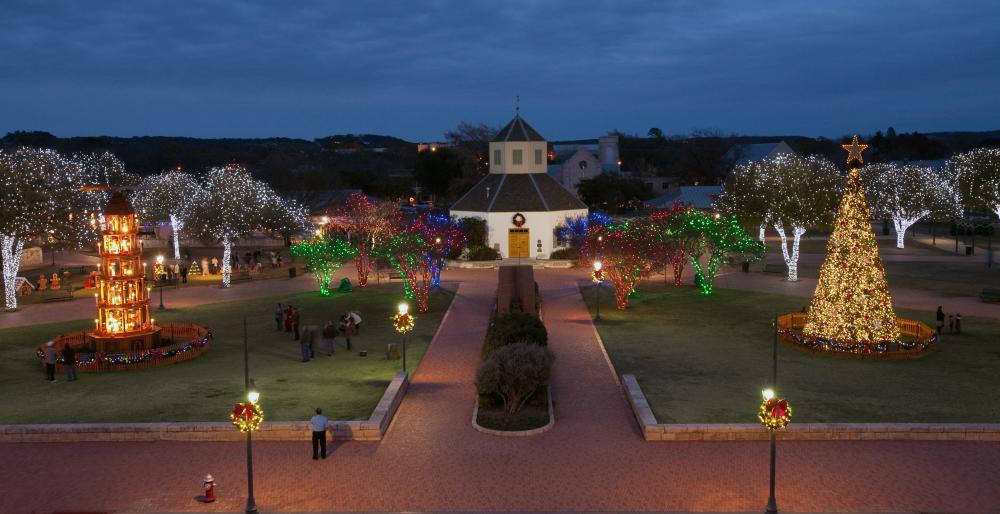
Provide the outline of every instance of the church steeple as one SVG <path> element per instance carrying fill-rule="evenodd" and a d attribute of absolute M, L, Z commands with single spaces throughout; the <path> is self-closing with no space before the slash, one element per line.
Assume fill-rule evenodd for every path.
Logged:
<path fill-rule="evenodd" d="M 521 117 L 519 111 L 519 97 L 516 98 L 515 117 L 499 131 L 490 143 L 490 173 L 547 173 L 547 143 L 544 138 Z"/>

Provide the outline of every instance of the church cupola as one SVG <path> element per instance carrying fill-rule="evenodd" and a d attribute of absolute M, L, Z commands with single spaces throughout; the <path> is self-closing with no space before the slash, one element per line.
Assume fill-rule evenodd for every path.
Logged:
<path fill-rule="evenodd" d="M 547 143 L 541 135 L 518 115 L 500 130 L 490 143 L 490 173 L 512 174 L 519 173 L 547 173 Z"/>

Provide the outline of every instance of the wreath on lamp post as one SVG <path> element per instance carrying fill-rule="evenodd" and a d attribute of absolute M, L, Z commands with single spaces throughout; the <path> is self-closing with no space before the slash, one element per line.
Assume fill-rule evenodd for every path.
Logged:
<path fill-rule="evenodd" d="M 512 224 L 519 228 L 523 226 L 526 222 L 525 216 L 521 213 L 515 213 L 511 218 Z"/>
<path fill-rule="evenodd" d="M 235 426 L 242 432 L 251 432 L 258 429 L 263 419 L 263 412 L 261 408 L 258 404 L 248 401 L 244 403 L 238 403 L 234 405 L 233 410 L 230 414 L 230 418 Z"/>
<path fill-rule="evenodd" d="M 763 400 L 759 410 L 758 417 L 763 425 L 770 431 L 774 431 L 785 428 L 790 422 L 792 413 L 792 409 L 787 400 L 773 397 Z"/>

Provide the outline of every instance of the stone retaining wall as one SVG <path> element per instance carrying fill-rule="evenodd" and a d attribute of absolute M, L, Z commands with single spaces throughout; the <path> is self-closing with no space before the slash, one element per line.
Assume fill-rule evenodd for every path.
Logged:
<path fill-rule="evenodd" d="M 785 429 L 777 432 L 779 440 L 817 441 L 838 440 L 879 440 L 936 441 L 947 440 L 970 441 L 1000 441 L 1000 424 L 934 423 L 797 423 L 793 422 Z M 644 438 L 648 441 L 730 441 L 769 440 L 769 432 L 757 423 L 737 424 L 662 424 L 658 423 L 634 375 L 622 375 L 622 384 Z"/>
<path fill-rule="evenodd" d="M 229 422 L 166 422 L 162 423 L 114 423 L 66 424 L 0 425 L 0 442 L 60 442 L 123 441 L 188 441 L 235 442 L 244 440 L 245 436 Z M 332 421 L 328 426 L 333 440 L 378 441 L 385 435 L 409 385 L 407 373 L 399 371 L 390 383 L 368 420 Z M 309 421 L 264 421 L 259 430 L 254 433 L 254 439 L 264 441 L 308 441 L 312 437 Z"/>

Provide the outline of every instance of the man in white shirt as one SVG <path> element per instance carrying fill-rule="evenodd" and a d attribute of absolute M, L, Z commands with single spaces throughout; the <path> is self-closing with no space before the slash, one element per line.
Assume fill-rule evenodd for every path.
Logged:
<path fill-rule="evenodd" d="M 326 439 L 325 437 L 329 419 L 322 415 L 322 408 L 316 408 L 316 414 L 311 418 L 312 434 L 312 438 L 313 460 L 317 460 L 320 454 L 324 460 L 327 456 L 326 451 Z M 321 453 L 317 452 L 321 449 Z"/>

